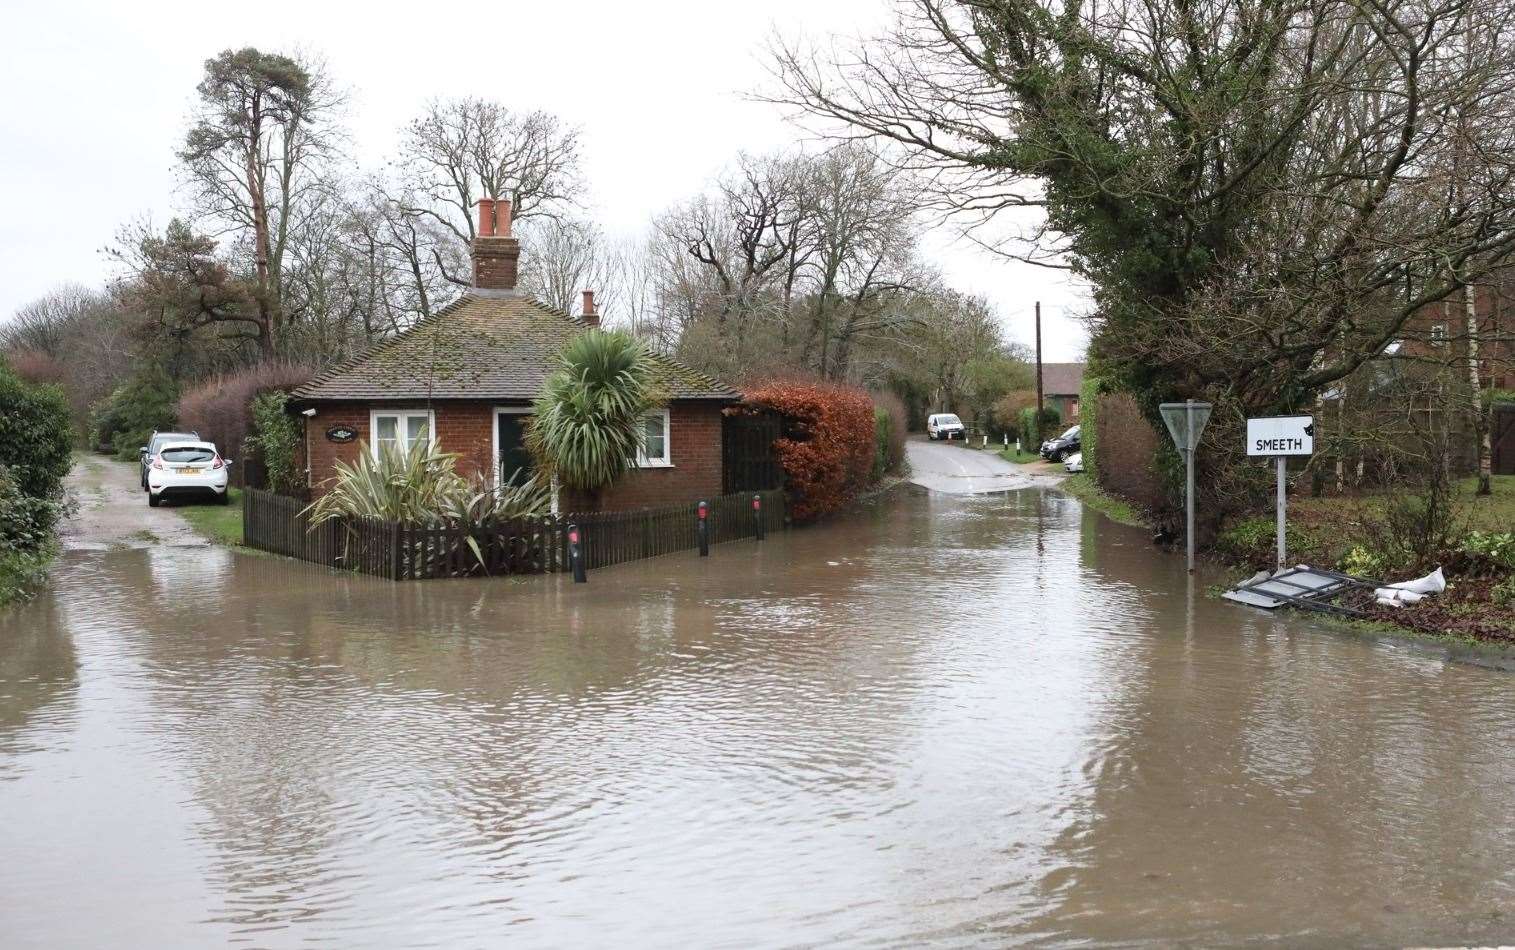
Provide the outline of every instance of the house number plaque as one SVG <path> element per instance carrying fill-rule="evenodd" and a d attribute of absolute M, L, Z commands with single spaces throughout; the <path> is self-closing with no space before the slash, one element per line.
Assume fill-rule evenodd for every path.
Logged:
<path fill-rule="evenodd" d="M 344 425 L 336 425 L 326 429 L 326 436 L 328 440 L 334 443 L 342 444 L 349 443 L 355 440 L 357 436 L 356 430 L 350 426 Z"/>

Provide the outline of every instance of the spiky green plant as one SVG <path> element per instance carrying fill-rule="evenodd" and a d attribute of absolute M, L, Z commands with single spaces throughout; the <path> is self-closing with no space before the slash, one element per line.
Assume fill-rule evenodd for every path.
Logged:
<path fill-rule="evenodd" d="M 595 494 L 612 483 L 632 465 L 643 441 L 643 417 L 663 400 L 655 385 L 652 360 L 641 343 L 623 333 L 590 329 L 571 340 L 559 354 L 559 367 L 546 381 L 542 395 L 534 402 L 534 418 L 526 437 L 528 447 L 539 461 L 541 469 L 563 486 Z"/>
<path fill-rule="evenodd" d="M 469 528 L 486 526 L 498 520 L 543 513 L 547 506 L 547 490 L 540 482 L 497 488 L 464 479 L 455 471 L 456 454 L 444 452 L 429 443 L 417 441 L 406 451 L 384 446 L 377 454 L 362 446 L 355 464 L 335 463 L 336 477 L 330 490 L 307 509 L 312 525 L 343 517 L 372 517 L 390 521 L 417 523 L 447 522 Z"/>
<path fill-rule="evenodd" d="M 463 529 L 463 537 L 481 568 L 488 569 L 481 536 L 486 544 L 499 542 L 488 530 L 501 521 L 546 513 L 551 495 L 546 483 L 533 479 L 523 484 L 495 487 L 462 478 L 455 470 L 456 454 L 446 453 L 425 442 L 415 442 L 406 452 L 388 446 L 375 453 L 361 445 L 356 464 L 336 463 L 336 478 L 330 490 L 306 509 L 312 527 L 337 518 L 370 517 L 391 521 L 428 524 L 443 523 Z M 430 555 L 422 544 L 407 552 L 408 558 L 423 559 Z M 354 537 L 349 525 L 347 543 Z"/>

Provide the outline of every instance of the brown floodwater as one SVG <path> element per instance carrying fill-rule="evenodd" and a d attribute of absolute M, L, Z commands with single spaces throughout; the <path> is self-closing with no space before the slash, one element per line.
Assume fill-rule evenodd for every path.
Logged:
<path fill-rule="evenodd" d="M 1063 495 L 1031 489 L 999 497 L 900 496 L 831 525 L 596 572 L 579 588 L 560 577 L 398 584 L 209 547 L 69 554 L 47 595 L 0 618 L 0 946 L 12 947 L 399 946 L 405 947 L 1224 944 L 1273 939 L 1293 945 L 1441 944 L 1515 939 L 1515 677 L 1333 632 L 1311 618 L 1271 616 L 1189 592 L 1180 558 L 1156 555 L 1143 534 L 1103 520 Z"/>

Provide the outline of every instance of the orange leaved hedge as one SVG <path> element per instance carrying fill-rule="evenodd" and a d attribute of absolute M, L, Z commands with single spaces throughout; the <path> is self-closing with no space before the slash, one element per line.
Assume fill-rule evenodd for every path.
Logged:
<path fill-rule="evenodd" d="M 875 448 L 874 406 L 868 391 L 835 384 L 799 381 L 767 383 L 749 390 L 741 411 L 773 411 L 784 418 L 784 436 L 775 443 L 776 453 L 785 474 L 791 514 L 797 522 L 813 521 L 843 506 L 869 484 L 872 477 Z"/>

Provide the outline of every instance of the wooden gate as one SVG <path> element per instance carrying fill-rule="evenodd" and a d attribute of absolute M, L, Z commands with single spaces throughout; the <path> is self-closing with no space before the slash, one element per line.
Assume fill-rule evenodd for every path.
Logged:
<path fill-rule="evenodd" d="M 782 471 L 774 446 L 775 441 L 782 436 L 782 419 L 775 414 L 762 413 L 726 416 L 723 423 L 723 493 L 765 491 L 780 488 L 783 482 Z"/>
<path fill-rule="evenodd" d="M 1493 406 L 1491 435 L 1492 453 L 1492 472 L 1497 475 L 1515 475 L 1515 403 L 1497 403 Z"/>

